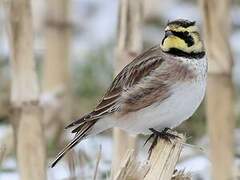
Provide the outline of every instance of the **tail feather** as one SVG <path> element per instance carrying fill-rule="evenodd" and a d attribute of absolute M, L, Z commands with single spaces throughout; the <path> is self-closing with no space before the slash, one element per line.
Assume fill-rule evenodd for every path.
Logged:
<path fill-rule="evenodd" d="M 76 127 L 70 132 L 75 133 L 76 133 L 80 131 L 85 125 L 85 123 L 83 123 L 81 124 Z"/>
<path fill-rule="evenodd" d="M 83 116 L 79 119 L 75 120 L 67 126 L 64 128 L 66 129 L 70 128 L 78 124 L 82 124 L 85 123 L 85 119 L 89 117 L 90 117 L 90 113 L 88 114 L 87 114 Z"/>
<path fill-rule="evenodd" d="M 87 114 L 86 114 L 80 118 L 76 120 L 75 120 L 69 124 L 69 125 L 64 128 L 67 129 L 68 129 L 73 127 L 77 125 L 81 125 L 85 123 L 86 122 L 95 121 L 99 119 L 100 118 L 102 117 L 97 115 L 93 115 L 93 114 L 95 111 L 92 112 Z"/>
<path fill-rule="evenodd" d="M 97 121 L 93 121 L 89 122 L 85 122 L 81 129 L 78 131 L 73 139 L 70 143 L 66 145 L 64 149 L 57 155 L 56 159 L 52 162 L 51 167 L 53 168 L 60 159 L 70 150 L 82 140 L 87 136 L 92 127 L 96 122 Z"/>

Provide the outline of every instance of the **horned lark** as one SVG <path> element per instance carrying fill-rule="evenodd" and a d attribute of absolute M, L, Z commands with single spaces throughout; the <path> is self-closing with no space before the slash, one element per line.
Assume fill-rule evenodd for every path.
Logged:
<path fill-rule="evenodd" d="M 165 29 L 165 36 L 160 43 L 138 56 L 130 63 L 124 67 L 120 73 L 116 76 L 111 85 L 97 106 L 89 113 L 88 113 L 65 128 L 73 128 L 72 133 L 75 133 L 75 137 L 72 140 L 57 156 L 56 160 L 52 164 L 52 168 L 64 155 L 68 151 L 82 140 L 92 135 L 95 135 L 107 129 L 114 127 L 118 127 L 132 133 L 152 134 L 171 136 L 167 131 L 168 128 L 174 128 L 187 119 L 194 113 L 200 104 L 203 98 L 205 93 L 207 73 L 207 63 L 204 48 L 195 22 L 180 19 L 168 23 Z"/>

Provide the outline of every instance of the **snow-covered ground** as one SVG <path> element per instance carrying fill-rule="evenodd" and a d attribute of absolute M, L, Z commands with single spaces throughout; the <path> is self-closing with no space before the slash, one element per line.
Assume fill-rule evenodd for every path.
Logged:
<path fill-rule="evenodd" d="M 53 168 L 48 167 L 48 179 L 53 180 L 57 180 L 66 179 L 71 176 L 69 165 L 66 159 L 73 157 L 71 160 L 75 162 L 76 167 L 74 168 L 76 176 L 81 178 L 85 180 L 91 180 L 93 176 L 94 170 L 99 152 L 101 152 L 100 165 L 99 164 L 98 175 L 99 175 L 98 179 L 102 179 L 101 177 L 105 175 L 108 176 L 109 174 L 109 167 L 111 166 L 112 152 L 112 137 L 104 135 L 100 135 L 95 137 L 89 138 L 77 145 L 71 157 L 66 157 L 62 160 Z M 191 174 L 193 180 L 210 180 L 210 174 L 211 166 L 210 162 L 208 158 L 208 141 L 207 136 L 198 141 L 196 147 L 184 146 L 177 168 L 179 170 L 183 170 Z M 0 180 L 18 180 L 19 178 L 18 174 L 16 170 L 17 169 L 16 162 L 15 158 L 10 156 L 3 161 L 0 169 L 5 170 L 0 173 Z M 143 146 L 145 139 L 141 139 L 139 143 L 139 147 L 140 151 L 138 160 L 139 159 L 142 163 L 147 156 L 146 153 L 147 153 L 148 147 Z M 240 139 L 240 128 L 235 131 L 236 152 L 240 153 L 240 142 L 237 140 Z M 5 133 L 7 128 L 6 126 L 0 126 L 0 140 Z M 236 158 L 236 166 L 240 168 L 240 159 Z M 50 162 L 54 159 L 50 159 L 48 163 L 50 166 Z M 200 147 L 205 150 L 201 150 L 197 147 Z"/>

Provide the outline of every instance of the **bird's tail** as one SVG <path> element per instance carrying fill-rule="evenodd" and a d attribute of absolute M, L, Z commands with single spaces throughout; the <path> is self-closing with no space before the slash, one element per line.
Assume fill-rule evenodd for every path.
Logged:
<path fill-rule="evenodd" d="M 59 152 L 55 160 L 52 162 L 51 167 L 54 167 L 59 160 L 70 150 L 77 144 L 87 136 L 91 130 L 93 126 L 96 122 L 97 121 L 84 121 L 86 122 L 82 122 L 81 125 L 76 128 L 77 129 L 77 133 L 76 131 L 73 132 L 76 132 L 75 136 L 71 141 L 71 142 L 67 144 L 63 150 Z"/>

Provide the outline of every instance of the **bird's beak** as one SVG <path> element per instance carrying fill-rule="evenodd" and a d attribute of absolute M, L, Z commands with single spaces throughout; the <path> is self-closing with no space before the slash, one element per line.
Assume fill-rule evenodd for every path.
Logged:
<path fill-rule="evenodd" d="M 171 35 L 173 35 L 172 31 L 168 30 L 166 31 L 165 32 L 165 38 Z"/>
<path fill-rule="evenodd" d="M 165 35 L 163 39 L 162 40 L 162 46 L 164 44 L 164 40 L 169 36 L 173 35 L 172 31 L 169 30 L 165 30 Z"/>

